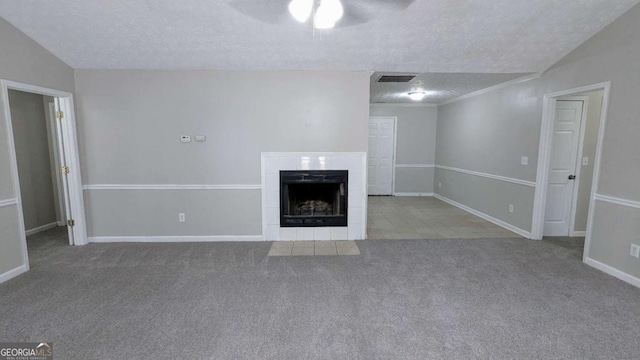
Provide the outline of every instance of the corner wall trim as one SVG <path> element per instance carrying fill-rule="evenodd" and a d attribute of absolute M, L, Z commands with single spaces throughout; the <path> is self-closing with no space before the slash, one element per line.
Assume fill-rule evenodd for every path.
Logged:
<path fill-rule="evenodd" d="M 1 283 L 5 282 L 22 274 L 28 271 L 27 265 L 23 265 L 8 271 L 2 274 L 0 274 L 0 283 Z"/>
<path fill-rule="evenodd" d="M 626 199 L 609 196 L 599 194 L 595 194 L 594 196 L 595 200 L 614 204 L 633 208 L 640 209 L 640 202 Z"/>
<path fill-rule="evenodd" d="M 487 93 L 501 89 L 505 88 L 524 82 L 540 78 L 542 75 L 542 73 L 536 73 L 528 75 L 512 80 L 470 93 L 451 99 L 438 103 L 438 106 L 445 105 L 457 102 L 474 97 Z"/>
<path fill-rule="evenodd" d="M 585 237 L 586 235 L 586 231 L 573 231 L 572 233 L 572 237 Z"/>
<path fill-rule="evenodd" d="M 407 192 L 396 192 L 392 195 L 399 197 L 433 197 L 434 195 L 434 193 L 427 193 Z"/>
<path fill-rule="evenodd" d="M 261 190 L 263 187 L 259 184 L 239 184 L 217 185 L 204 185 L 188 184 L 184 185 L 172 184 L 95 184 L 91 185 L 84 185 L 82 190 Z"/>
<path fill-rule="evenodd" d="M 448 203 L 483 219 L 493 223 L 515 233 L 528 239 L 532 238 L 531 237 L 531 233 L 515 226 L 486 214 L 462 204 L 438 194 L 434 194 L 434 197 L 440 200 Z"/>
<path fill-rule="evenodd" d="M 439 169 L 447 170 L 466 174 L 481 177 L 497 180 L 530 187 L 536 187 L 536 183 L 534 182 L 502 176 L 479 172 L 463 169 L 439 165 L 434 166 Z"/>
<path fill-rule="evenodd" d="M 588 257 L 586 257 L 584 262 L 588 265 L 592 267 L 616 278 L 634 286 L 640 288 L 640 279 L 610 266 L 598 261 Z"/>
<path fill-rule="evenodd" d="M 395 167 L 398 168 L 434 168 L 437 166 L 433 164 L 396 164 Z"/>
<path fill-rule="evenodd" d="M 17 198 L 11 198 L 13 199 L 0 200 L 0 208 L 5 207 L 16 205 L 18 204 L 17 202 Z"/>
<path fill-rule="evenodd" d="M 263 241 L 262 235 L 213 235 L 211 236 L 109 236 L 89 237 L 89 242 L 94 243 L 161 243 L 198 242 L 236 242 L 259 241 Z"/>
<path fill-rule="evenodd" d="M 28 236 L 42 232 L 59 226 L 57 221 L 52 223 L 43 225 L 29 230 L 26 230 L 25 234 Z"/>

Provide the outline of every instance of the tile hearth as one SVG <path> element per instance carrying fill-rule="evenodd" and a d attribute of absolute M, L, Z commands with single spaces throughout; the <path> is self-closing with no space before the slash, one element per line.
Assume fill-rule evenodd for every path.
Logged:
<path fill-rule="evenodd" d="M 272 246 L 267 256 L 326 256 L 349 255 L 360 255 L 359 249 L 355 241 L 277 241 L 272 243 Z"/>

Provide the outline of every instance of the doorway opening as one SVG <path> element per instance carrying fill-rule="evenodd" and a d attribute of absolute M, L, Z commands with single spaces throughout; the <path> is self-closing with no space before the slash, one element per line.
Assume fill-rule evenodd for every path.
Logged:
<path fill-rule="evenodd" d="M 532 239 L 541 239 L 546 236 L 586 237 L 584 254 L 587 254 L 594 200 L 594 195 L 597 191 L 598 177 L 610 88 L 610 83 L 607 82 L 544 95 L 543 115 L 538 162 L 537 185 L 535 194 L 532 233 Z"/>
<path fill-rule="evenodd" d="M 11 176 L 17 205 L 18 231 L 20 238 L 25 269 L 29 269 L 27 236 L 37 237 L 45 231 L 68 237 L 68 244 L 73 245 L 85 245 L 87 241 L 76 135 L 73 99 L 71 93 L 5 80 L 0 80 L 0 87 L 7 126 Z"/>

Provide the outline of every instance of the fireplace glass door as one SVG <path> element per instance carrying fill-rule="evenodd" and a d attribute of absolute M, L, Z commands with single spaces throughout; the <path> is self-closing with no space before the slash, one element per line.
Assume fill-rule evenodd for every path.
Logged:
<path fill-rule="evenodd" d="M 312 170 L 308 171 L 280 171 L 280 211 L 282 227 L 309 227 L 332 226 L 347 226 L 348 170 Z"/>

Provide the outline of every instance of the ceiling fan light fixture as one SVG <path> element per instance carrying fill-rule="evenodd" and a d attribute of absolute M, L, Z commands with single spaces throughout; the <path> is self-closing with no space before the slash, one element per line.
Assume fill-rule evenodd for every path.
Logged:
<path fill-rule="evenodd" d="M 307 21 L 311 15 L 313 8 L 314 0 L 292 0 L 289 4 L 288 8 L 293 18 L 299 22 L 303 23 Z"/>
<path fill-rule="evenodd" d="M 410 91 L 412 92 L 408 92 L 408 95 L 411 100 L 418 101 L 422 100 L 426 95 L 426 92 L 424 91 Z"/>
<path fill-rule="evenodd" d="M 335 25 L 335 21 L 331 21 L 331 17 L 327 16 L 324 11 L 320 11 L 323 9 L 319 8 L 316 13 L 314 17 L 314 28 L 319 29 L 330 29 L 334 27 Z"/>
<path fill-rule="evenodd" d="M 326 20 L 334 23 L 341 19 L 344 13 L 344 9 L 340 0 L 322 0 L 318 9 L 318 13 L 323 9 L 323 15 L 328 19 Z"/>

